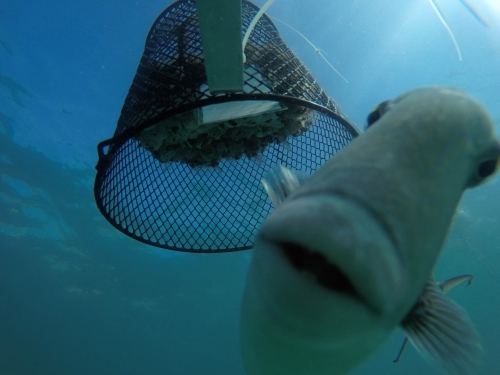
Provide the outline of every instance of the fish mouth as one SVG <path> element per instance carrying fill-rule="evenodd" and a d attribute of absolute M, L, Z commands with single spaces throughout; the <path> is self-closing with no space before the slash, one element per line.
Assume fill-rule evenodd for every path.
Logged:
<path fill-rule="evenodd" d="M 327 258 L 323 254 L 311 251 L 300 245 L 288 242 L 276 244 L 282 249 L 285 256 L 297 270 L 306 274 L 323 287 L 333 292 L 349 295 L 356 298 L 363 299 L 349 279 L 338 266 L 329 262 Z"/>
<path fill-rule="evenodd" d="M 388 316 L 396 311 L 403 298 L 405 271 L 393 239 L 385 225 L 363 205 L 341 196 L 325 195 L 321 197 L 309 196 L 287 202 L 269 216 L 259 232 L 259 238 L 271 244 L 294 269 L 323 288 L 333 293 L 348 297 L 362 304 L 374 314 Z"/>

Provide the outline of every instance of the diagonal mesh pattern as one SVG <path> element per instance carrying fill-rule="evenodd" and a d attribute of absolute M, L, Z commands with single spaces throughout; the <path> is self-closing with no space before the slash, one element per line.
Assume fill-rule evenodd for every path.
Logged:
<path fill-rule="evenodd" d="M 142 129 L 171 116 L 170 111 L 192 105 L 198 106 L 199 102 L 205 99 L 214 98 L 209 94 L 203 62 L 203 54 L 195 5 L 192 0 L 175 2 L 160 15 L 153 25 L 148 35 L 144 52 L 124 105 L 114 136 L 119 135 L 127 129 L 139 125 Z M 245 92 L 254 94 L 269 93 L 299 98 L 325 107 L 338 114 L 337 107 L 315 80 L 310 73 L 280 37 L 276 28 L 270 19 L 265 14 L 258 22 L 251 34 L 246 46 L 245 53 L 247 59 L 245 71 Z M 242 8 L 242 27 L 244 33 L 259 9 L 250 2 L 244 1 Z"/>
<path fill-rule="evenodd" d="M 245 66 L 245 93 L 212 96 L 208 89 L 203 63 L 203 56 L 194 1 L 180 0 L 168 7 L 154 23 L 147 38 L 145 50 L 126 99 L 113 138 L 98 144 L 99 158 L 94 189 L 96 201 L 102 213 L 117 229 L 142 242 L 167 249 L 195 252 L 218 252 L 242 250 L 251 248 L 257 231 L 272 207 L 260 183 L 263 174 L 278 162 L 293 170 L 312 172 L 352 140 L 358 132 L 340 115 L 333 100 L 328 97 L 311 75 L 280 37 L 273 23 L 265 15 L 260 19 L 251 35 L 245 51 L 247 59 Z M 189 165 L 194 159 L 175 161 L 162 160 L 161 149 L 145 149 L 142 135 L 161 124 L 163 132 L 172 132 L 176 126 L 176 119 L 211 104 L 247 100 L 266 100 L 278 102 L 287 109 L 277 114 L 275 118 L 284 123 L 283 129 L 293 120 L 285 116 L 293 108 L 302 114 L 304 128 L 294 134 L 248 136 L 235 144 L 245 150 L 244 155 L 237 158 L 225 157 L 215 163 L 216 167 L 194 167 Z M 198 146 L 191 143 L 191 139 L 168 147 L 175 148 L 201 149 L 204 154 L 217 143 L 207 135 L 197 139 Z M 245 0 L 242 4 L 243 33 L 259 9 Z M 177 135 L 168 133 L 172 139 Z"/>

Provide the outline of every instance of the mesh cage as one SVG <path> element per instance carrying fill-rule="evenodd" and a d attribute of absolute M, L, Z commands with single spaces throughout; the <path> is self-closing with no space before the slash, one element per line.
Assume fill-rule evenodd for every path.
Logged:
<path fill-rule="evenodd" d="M 193 0 L 179 0 L 164 10 L 154 23 L 148 35 L 143 55 L 121 112 L 114 136 L 98 145 L 99 158 L 94 189 L 96 202 L 101 212 L 112 225 L 131 237 L 148 244 L 167 249 L 192 252 L 224 252 L 251 249 L 257 231 L 273 207 L 260 183 L 264 173 L 278 163 L 292 169 L 311 173 L 351 141 L 359 133 L 340 114 L 334 101 L 328 97 L 305 67 L 280 37 L 276 28 L 267 16 L 261 17 L 251 34 L 245 50 L 244 93 L 210 95 L 207 83 L 195 4 Z M 246 116 L 203 123 L 199 119 L 208 116 L 206 109 L 226 104 L 253 103 L 259 106 L 271 104 L 276 108 L 256 116 Z M 242 27 L 243 34 L 259 9 L 250 2 L 242 1 Z"/>

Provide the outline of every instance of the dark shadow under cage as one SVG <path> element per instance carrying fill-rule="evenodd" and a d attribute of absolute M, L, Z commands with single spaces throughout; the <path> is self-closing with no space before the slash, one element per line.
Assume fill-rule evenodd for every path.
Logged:
<path fill-rule="evenodd" d="M 98 145 L 99 158 L 94 189 L 96 202 L 101 212 L 111 224 L 124 233 L 144 243 L 167 249 L 192 252 L 222 252 L 251 249 L 257 231 L 273 207 L 260 182 L 264 173 L 278 163 L 292 169 L 311 173 L 358 135 L 357 130 L 340 114 L 334 101 L 328 97 L 309 72 L 283 41 L 271 20 L 266 16 L 261 17 L 251 34 L 245 49 L 244 92 L 212 95 L 207 84 L 196 9 L 193 0 L 180 0 L 172 4 L 157 18 L 148 35 L 143 55 L 121 112 L 114 136 Z M 242 1 L 242 30 L 246 30 L 259 9 L 250 2 Z"/>

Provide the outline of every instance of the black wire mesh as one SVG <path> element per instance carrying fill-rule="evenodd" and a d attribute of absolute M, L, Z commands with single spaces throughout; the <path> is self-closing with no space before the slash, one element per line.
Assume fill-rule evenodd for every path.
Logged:
<path fill-rule="evenodd" d="M 114 137 L 98 144 L 99 159 L 94 190 L 97 205 L 108 221 L 125 234 L 148 244 L 168 249 L 193 252 L 220 252 L 242 250 L 251 248 L 258 229 L 272 208 L 260 182 L 264 173 L 278 162 L 291 169 L 312 172 L 352 140 L 358 132 L 340 115 L 333 100 L 327 96 L 305 67 L 282 40 L 273 24 L 266 15 L 260 19 L 250 37 L 246 48 L 245 81 L 245 94 L 210 95 L 207 85 L 195 6 L 192 0 L 180 0 L 168 7 L 154 23 L 147 38 L 145 50 L 121 112 Z M 158 128 L 158 124 L 168 131 L 172 130 L 175 117 L 211 104 L 242 100 L 264 100 L 277 101 L 289 109 L 299 109 L 306 125 L 301 131 L 287 136 L 272 134 L 266 137 L 250 135 L 238 144 L 245 152 L 238 158 L 224 156 L 221 161 L 213 162 L 214 167 L 193 167 L 193 159 L 174 161 L 162 160 L 159 150 L 145 148 L 141 138 L 142 130 Z M 259 9 L 248 1 L 242 1 L 242 23 L 244 32 Z M 203 150 L 214 147 L 215 141 L 205 134 L 198 149 Z M 168 147 L 173 148 L 193 148 L 192 140 Z M 291 121 L 281 115 L 280 119 L 285 123 Z M 261 148 L 253 147 L 260 141 Z"/>

